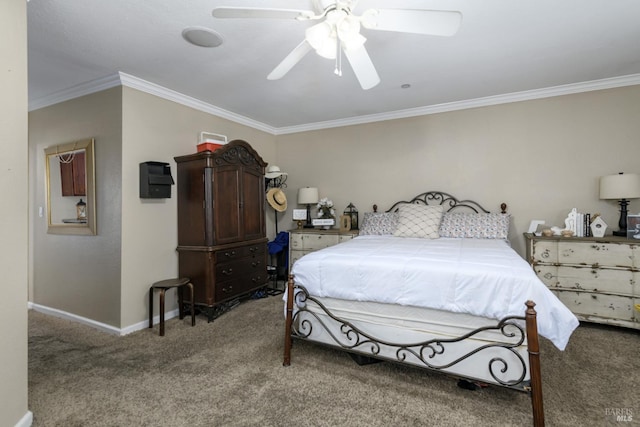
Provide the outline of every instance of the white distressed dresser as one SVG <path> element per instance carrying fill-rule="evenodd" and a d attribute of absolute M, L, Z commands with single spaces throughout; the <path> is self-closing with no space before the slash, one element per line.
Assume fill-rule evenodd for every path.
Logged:
<path fill-rule="evenodd" d="M 358 230 L 342 232 L 338 229 L 323 229 L 307 228 L 303 229 L 289 230 L 289 236 L 290 240 L 289 245 L 289 264 L 290 269 L 298 259 L 307 254 L 349 240 L 358 235 Z"/>
<path fill-rule="evenodd" d="M 539 237 L 529 233 L 524 233 L 527 244 L 527 258 L 537 275 L 580 320 L 640 329 L 640 242 L 616 236 L 607 236 L 602 238 L 588 237 Z"/>

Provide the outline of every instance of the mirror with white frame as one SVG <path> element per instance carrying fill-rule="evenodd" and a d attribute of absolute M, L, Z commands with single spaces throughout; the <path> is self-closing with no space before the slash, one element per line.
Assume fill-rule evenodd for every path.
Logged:
<path fill-rule="evenodd" d="M 89 139 L 45 148 L 46 168 L 46 186 L 47 200 L 48 234 L 96 235 L 95 180 L 94 139 Z"/>

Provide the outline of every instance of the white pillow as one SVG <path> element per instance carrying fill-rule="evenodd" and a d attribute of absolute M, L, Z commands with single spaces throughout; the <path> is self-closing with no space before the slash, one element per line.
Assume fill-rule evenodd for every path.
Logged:
<path fill-rule="evenodd" d="M 399 215 L 397 228 L 393 235 L 400 237 L 415 237 L 431 239 L 439 238 L 439 228 L 443 213 L 443 207 L 440 205 L 434 205 L 430 206 L 426 205 L 410 204 L 400 206 L 398 211 Z"/>

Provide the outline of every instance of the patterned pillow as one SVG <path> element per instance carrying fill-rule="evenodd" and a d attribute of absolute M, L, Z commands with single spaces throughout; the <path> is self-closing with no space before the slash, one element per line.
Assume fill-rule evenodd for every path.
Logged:
<path fill-rule="evenodd" d="M 404 237 L 416 237 L 432 239 L 440 237 L 438 232 L 444 208 L 440 205 L 434 205 L 430 206 L 426 205 L 410 204 L 400 206 L 398 212 L 399 213 L 398 226 L 393 236 Z"/>
<path fill-rule="evenodd" d="M 497 213 L 476 213 L 448 212 L 443 215 L 442 223 L 440 225 L 439 233 L 441 237 L 468 238 L 501 239 L 507 239 L 510 220 L 510 215 Z"/>
<path fill-rule="evenodd" d="M 398 212 L 365 212 L 363 218 L 362 224 L 358 235 L 392 235 L 397 228 L 398 220 Z"/>

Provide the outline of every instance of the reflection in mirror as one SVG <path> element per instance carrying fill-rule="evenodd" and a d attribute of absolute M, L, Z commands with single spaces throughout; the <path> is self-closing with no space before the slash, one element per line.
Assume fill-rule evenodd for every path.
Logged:
<path fill-rule="evenodd" d="M 81 141 L 45 148 L 46 164 L 47 204 L 48 220 L 48 234 L 65 234 L 96 235 L 95 178 L 94 139 L 89 139 Z"/>

